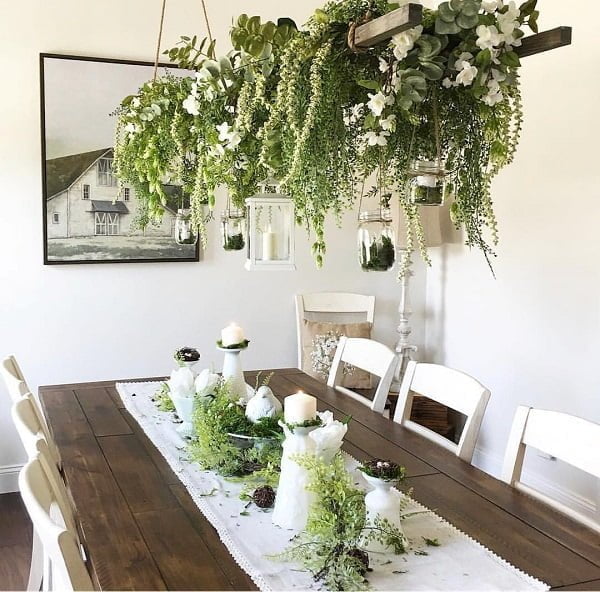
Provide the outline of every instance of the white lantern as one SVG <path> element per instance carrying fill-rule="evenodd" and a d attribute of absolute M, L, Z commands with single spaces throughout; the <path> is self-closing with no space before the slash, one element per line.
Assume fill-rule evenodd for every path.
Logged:
<path fill-rule="evenodd" d="M 247 261 L 245 265 L 247 270 L 295 270 L 295 252 L 294 237 L 295 225 L 294 204 L 291 198 L 281 194 L 272 192 L 263 192 L 246 200 L 247 211 L 248 231 Z M 273 184 L 265 184 L 265 188 L 269 186 Z"/>

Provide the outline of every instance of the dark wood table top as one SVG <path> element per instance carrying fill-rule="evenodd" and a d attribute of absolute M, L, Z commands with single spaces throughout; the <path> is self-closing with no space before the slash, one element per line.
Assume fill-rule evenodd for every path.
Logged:
<path fill-rule="evenodd" d="M 240 569 L 169 466 L 124 407 L 112 381 L 40 387 L 40 398 L 62 458 L 66 480 L 75 504 L 95 586 L 103 590 L 234 590 L 257 589 L 248 576 Z M 360 460 L 382 456 L 406 466 L 407 473 L 406 487 L 411 487 L 415 498 L 515 566 L 559 590 L 600 590 L 600 535 L 488 475 L 450 453 L 296 369 L 277 369 L 269 385 L 280 398 L 301 389 L 317 397 L 319 410 L 331 409 L 337 419 L 352 415 L 344 449 Z M 256 373 L 246 372 L 246 380 L 252 385 Z"/>

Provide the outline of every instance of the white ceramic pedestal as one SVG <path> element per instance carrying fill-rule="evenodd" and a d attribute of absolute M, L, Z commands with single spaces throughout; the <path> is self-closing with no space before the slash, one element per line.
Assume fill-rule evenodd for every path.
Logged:
<path fill-rule="evenodd" d="M 403 532 L 400 518 L 400 506 L 401 500 L 400 495 L 392 486 L 396 483 L 367 475 L 363 473 L 365 479 L 374 489 L 365 495 L 365 502 L 367 514 L 366 518 L 367 526 L 371 526 L 378 515 L 382 519 L 387 519 L 389 523 Z M 366 550 L 370 552 L 387 552 L 391 549 L 377 541 L 371 541 L 366 545 Z"/>
<path fill-rule="evenodd" d="M 284 424 L 280 422 L 286 437 L 283 443 L 283 449 L 280 476 L 272 518 L 274 524 L 286 529 L 303 530 L 306 526 L 309 508 L 314 498 L 314 493 L 307 491 L 306 487 L 309 477 L 307 470 L 296 463 L 291 457 L 298 454 L 315 453 L 315 444 L 308 434 L 318 426 L 301 428 L 297 427 L 292 431 Z"/>
<path fill-rule="evenodd" d="M 248 401 L 248 392 L 242 368 L 240 354 L 244 349 L 230 349 L 218 347 L 216 348 L 224 353 L 224 360 L 222 373 L 223 377 L 229 382 L 232 397 L 236 400 L 241 399 Z"/>
<path fill-rule="evenodd" d="M 193 422 L 192 424 L 194 403 L 195 401 L 194 397 L 180 397 L 171 395 L 171 398 L 175 407 L 178 416 L 183 422 L 176 428 L 178 433 L 185 438 L 190 438 L 194 435 Z"/>

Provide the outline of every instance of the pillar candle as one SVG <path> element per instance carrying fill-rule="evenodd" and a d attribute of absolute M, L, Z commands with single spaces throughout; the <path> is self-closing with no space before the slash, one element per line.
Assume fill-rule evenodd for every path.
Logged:
<path fill-rule="evenodd" d="M 223 346 L 225 347 L 241 343 L 245 340 L 245 337 L 243 329 L 235 323 L 232 322 L 226 327 L 221 331 L 221 341 Z"/>
<path fill-rule="evenodd" d="M 277 258 L 277 237 L 276 233 L 272 231 L 270 224 L 266 231 L 262 233 L 262 260 L 273 260 Z"/>
<path fill-rule="evenodd" d="M 287 424 L 300 424 L 306 421 L 316 419 L 316 414 L 317 402 L 315 397 L 301 392 L 286 397 L 284 401 L 284 419 Z"/>

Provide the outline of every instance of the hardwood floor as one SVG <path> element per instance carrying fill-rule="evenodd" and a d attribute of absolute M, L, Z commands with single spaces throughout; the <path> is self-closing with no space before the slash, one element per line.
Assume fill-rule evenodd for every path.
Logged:
<path fill-rule="evenodd" d="M 18 493 L 0 494 L 0 590 L 25 590 L 29 571 L 32 536 L 31 524 L 20 496 Z"/>

